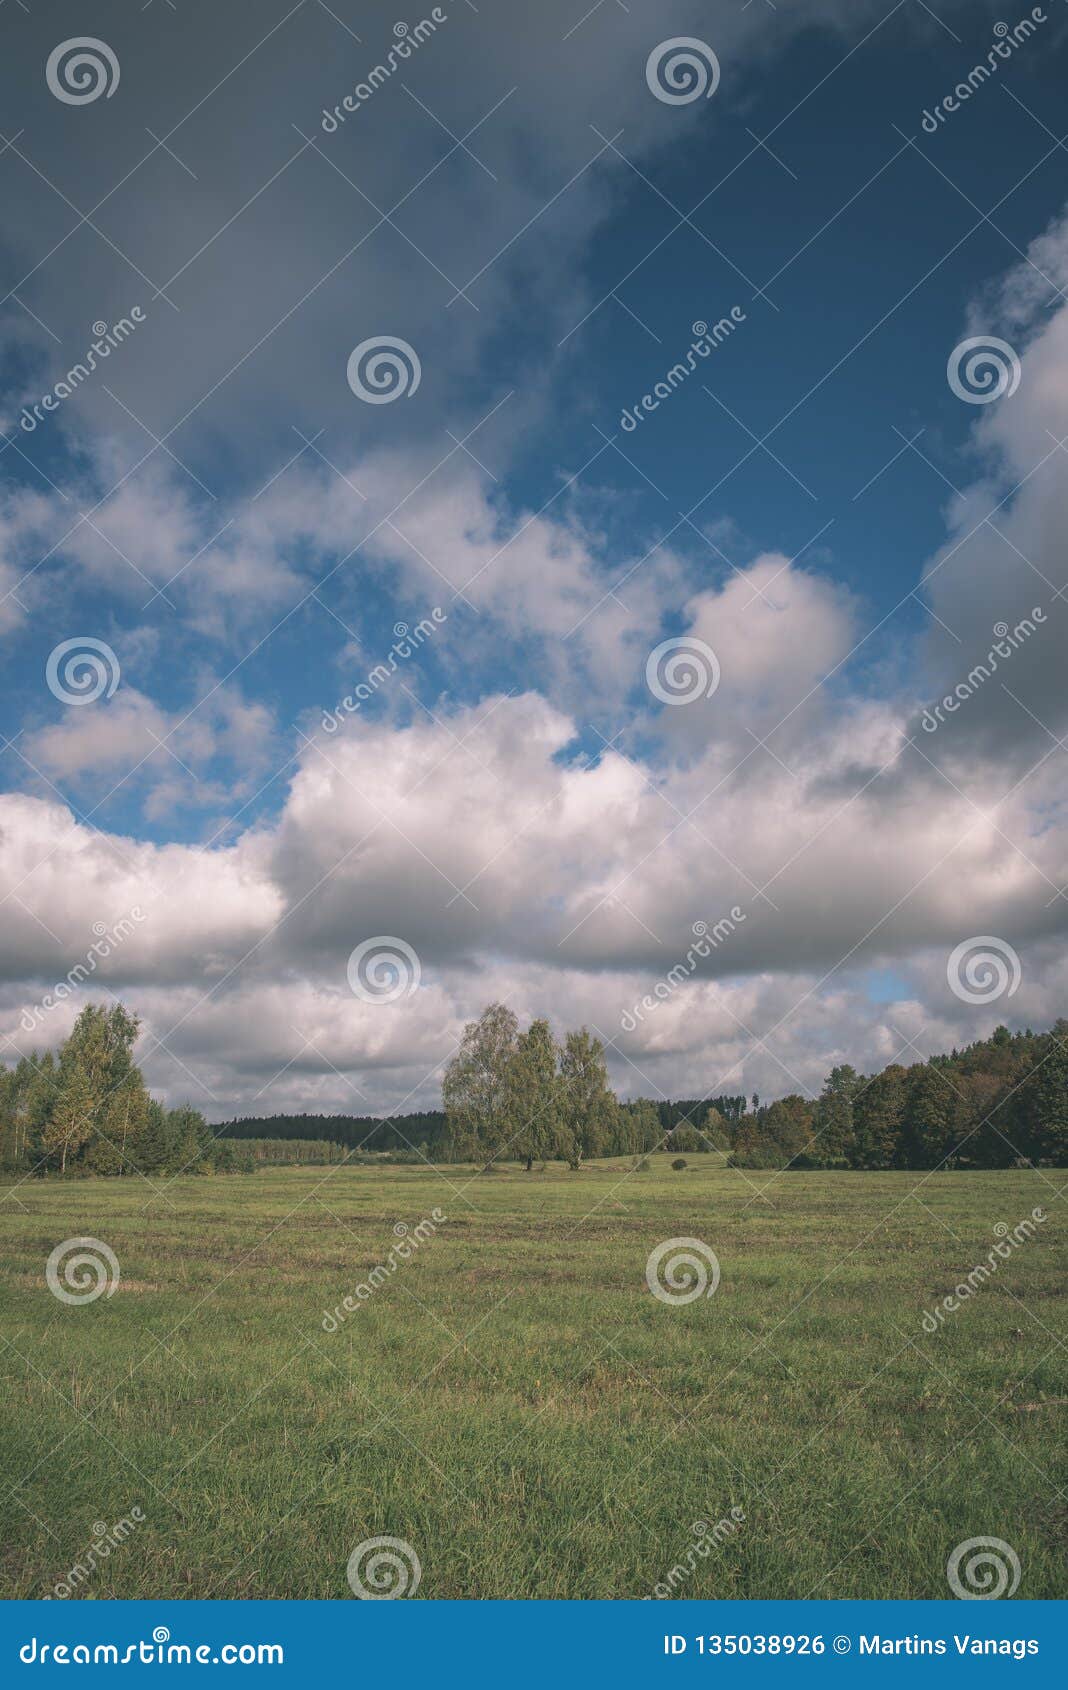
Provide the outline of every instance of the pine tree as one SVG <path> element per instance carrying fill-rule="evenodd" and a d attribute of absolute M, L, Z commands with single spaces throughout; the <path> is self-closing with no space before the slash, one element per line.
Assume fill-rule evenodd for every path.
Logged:
<path fill-rule="evenodd" d="M 928 1063 L 910 1068 L 902 1140 L 907 1166 L 932 1168 L 941 1165 L 953 1152 L 960 1141 L 960 1099 L 953 1082 L 938 1066 Z"/>
<path fill-rule="evenodd" d="M 865 1169 L 886 1169 L 900 1165 L 902 1138 L 908 1091 L 907 1071 L 902 1065 L 893 1064 L 861 1085 L 854 1100 L 853 1109 L 855 1139 L 851 1165 Z"/>
<path fill-rule="evenodd" d="M 814 1124 L 812 1160 L 816 1165 L 827 1167 L 848 1167 L 853 1151 L 854 1139 L 853 1104 L 860 1085 L 859 1077 L 852 1066 L 845 1064 L 832 1069 L 816 1106 Z"/>
<path fill-rule="evenodd" d="M 145 1127 L 134 1154 L 137 1168 L 143 1173 L 163 1172 L 167 1167 L 171 1159 L 171 1141 L 167 1129 L 166 1110 L 155 1100 L 150 1100 L 146 1114 Z"/>
<path fill-rule="evenodd" d="M 182 1106 L 168 1112 L 167 1130 L 173 1145 L 170 1171 L 175 1174 L 194 1174 L 210 1171 L 209 1160 L 212 1135 L 202 1115 L 190 1106 Z"/>
<path fill-rule="evenodd" d="M 1034 1074 L 1034 1116 L 1036 1125 L 1035 1146 L 1039 1158 L 1060 1167 L 1068 1164 L 1068 1042 L 1060 1033 L 1068 1034 L 1068 1026 L 1059 1022 L 1051 1038 L 1050 1052 Z"/>

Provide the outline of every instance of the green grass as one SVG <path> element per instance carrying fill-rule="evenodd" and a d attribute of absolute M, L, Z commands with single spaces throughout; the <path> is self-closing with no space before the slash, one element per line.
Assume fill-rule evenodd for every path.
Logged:
<path fill-rule="evenodd" d="M 80 1588 L 88 1597 L 349 1597 L 345 1563 L 361 1540 L 385 1534 L 409 1541 L 422 1561 L 421 1597 L 641 1597 L 686 1559 L 693 1522 L 743 1509 L 746 1523 L 678 1586 L 681 1597 L 947 1597 L 946 1557 L 962 1539 L 992 1535 L 1013 1545 L 1023 1568 L 1018 1597 L 1062 1596 L 1064 1337 L 1065 1202 L 1036 1171 L 931 1175 L 885 1174 L 742 1175 L 703 1155 L 678 1173 L 659 1155 L 648 1173 L 625 1176 L 625 1164 L 484 1176 L 463 1168 L 286 1168 L 244 1177 L 180 1178 L 161 1200 L 140 1180 L 29 1181 L 1 1189 L 0 1412 L 3 1418 L 0 1595 L 43 1596 L 90 1545 L 94 1521 L 113 1523 L 139 1504 L 147 1519 Z M 104 1239 L 122 1264 L 117 1293 L 78 1307 L 59 1303 L 44 1282 L 52 1246 L 78 1234 Z M 723 1268 L 716 1294 L 679 1307 L 657 1301 L 644 1282 L 650 1249 L 677 1235 L 706 1240 Z M 936 1335 L 922 1332 L 921 1315 L 990 1250 L 997 1221 L 1014 1226 L 1039 1204 L 1051 1218 Z M 320 1322 L 390 1250 L 398 1220 L 413 1226 L 439 1206 L 449 1220 L 332 1334 Z"/>

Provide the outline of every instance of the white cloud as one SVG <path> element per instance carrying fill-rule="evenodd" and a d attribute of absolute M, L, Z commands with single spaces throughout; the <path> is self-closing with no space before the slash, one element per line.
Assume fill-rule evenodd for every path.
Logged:
<path fill-rule="evenodd" d="M 476 75 L 463 11 L 418 62 L 436 65 L 430 100 L 459 134 L 516 85 L 474 144 L 500 169 L 496 183 L 467 157 L 442 165 L 411 224 L 430 266 L 344 181 L 371 151 L 381 167 L 373 191 L 389 204 L 442 159 L 441 130 L 398 87 L 385 90 L 324 158 L 297 150 L 290 123 L 310 127 L 368 61 L 321 8 L 305 8 L 179 137 L 201 177 L 180 228 L 158 175 L 181 167 L 158 156 L 109 209 L 117 238 L 160 281 L 175 273 L 180 312 L 154 300 L 146 326 L 108 369 L 107 384 L 209 482 L 216 499 L 160 451 L 145 430 L 95 381 L 34 439 L 77 452 L 63 491 L 4 492 L 0 514 L 0 628 L 45 606 L 56 623 L 84 590 L 139 608 L 162 588 L 197 648 L 189 713 L 154 696 L 150 631 L 129 633 L 122 688 L 107 704 L 27 722 L 20 747 L 46 778 L 98 801 L 119 780 L 156 823 L 191 805 L 231 813 L 297 749 L 279 742 L 270 712 L 202 660 L 206 639 L 249 650 L 333 568 L 356 602 L 368 583 L 420 608 L 443 602 L 451 617 L 433 652 L 465 703 L 436 702 L 433 718 L 390 694 L 385 717 L 358 718 L 300 748 L 280 815 L 225 846 L 151 845 L 77 819 L 43 789 L 0 799 L 0 892 L 6 909 L 0 1028 L 17 1041 L 20 1010 L 87 955 L 96 922 L 145 917 L 92 977 L 146 1013 L 149 1075 L 178 1096 L 202 1079 L 213 1107 L 373 1107 L 434 1099 L 434 1073 L 466 1020 L 494 996 L 614 1035 L 622 1014 L 687 953 L 694 922 L 746 913 L 695 980 L 620 1041 L 612 1072 L 626 1090 L 813 1088 L 833 1058 L 886 1062 L 911 1038 L 925 1051 L 987 1031 L 947 990 L 944 952 L 975 930 L 1002 933 L 1025 957 L 1025 981 L 1010 1010 L 1041 1025 L 1063 1008 L 1064 817 L 1057 740 L 1068 725 L 1062 680 L 1068 512 L 1059 442 L 1068 434 L 1068 310 L 1049 313 L 1034 268 L 1015 270 L 994 305 L 1024 359 L 1019 393 L 975 417 L 976 479 L 950 506 L 950 538 L 926 575 L 936 625 L 923 655 L 931 697 L 969 672 L 995 625 L 1046 603 L 1049 624 L 936 735 L 923 738 L 904 654 L 881 696 L 859 697 L 845 665 L 865 626 L 863 608 L 824 574 L 765 553 L 709 590 L 668 546 L 620 545 L 591 494 L 566 487 L 540 512 L 507 497 L 450 442 L 516 385 L 480 455 L 509 458 L 554 392 L 543 352 L 596 301 L 576 262 L 611 206 L 626 164 L 594 165 L 593 121 L 640 159 L 699 118 L 653 101 L 643 81 L 651 14 L 612 7 L 580 29 L 572 0 L 481 15 Z M 726 98 L 742 98 L 750 69 L 790 31 L 821 22 L 856 37 L 883 13 L 876 1 L 809 0 L 768 24 L 758 6 L 715 16 Z M 93 240 L 73 290 L 67 265 L 44 266 L 32 298 L 67 346 L 84 344 L 86 299 L 114 318 L 132 303 L 126 262 Z M 354 340 L 381 326 L 404 329 L 424 357 L 419 407 L 360 408 L 342 378 Z M 722 670 L 714 696 L 686 708 L 657 707 L 642 681 L 647 652 L 676 629 L 713 647 Z M 419 950 L 425 983 L 393 1007 L 361 1005 L 346 988 L 345 959 L 358 940 L 385 931 Z M 79 203 L 130 168 L 130 132 L 108 131 L 79 183 L 59 116 L 32 143 Z M 9 153 L 12 223 L 29 264 L 53 242 L 51 199 Z M 189 35 L 200 90 L 247 51 L 246 27 L 227 11 Z M 150 38 L 124 58 L 124 87 L 139 147 L 157 97 Z M 1033 264 L 1065 284 L 1068 235 L 1059 224 L 1032 248 Z M 891 967 L 905 982 L 899 1003 L 872 1003 L 864 971 Z M 317 706 L 333 706 L 336 627 L 324 643 Z M 513 698 L 477 681 L 491 663 L 527 688 Z M 701 33 L 708 8 L 686 0 L 671 28 Z M 12 131 L 45 93 L 11 88 Z M 448 292 L 477 271 L 478 314 Z M 501 385 L 485 386 L 481 354 L 494 337 Z M 278 454 L 278 422 L 293 423 L 292 465 Z M 49 1041 L 69 1026 L 71 1002 L 47 1020 Z M 511 240 L 538 213 L 537 239 Z"/>
<path fill-rule="evenodd" d="M 0 887 L 11 892 L 9 981 L 59 978 L 84 951 L 91 919 L 113 920 L 138 902 L 146 918 L 99 977 L 147 1012 L 152 1031 L 215 1095 L 235 1107 L 267 1086 L 272 1107 L 296 1106 L 317 1074 L 331 1107 L 395 1104 L 412 1089 L 424 1105 L 463 1022 L 498 992 L 561 1023 L 581 1016 L 618 1041 L 613 1074 L 624 1089 L 700 1090 L 715 1084 L 779 1091 L 816 1083 L 832 1049 L 876 1061 L 902 1033 L 930 1050 L 942 1035 L 965 1039 L 974 1014 L 953 999 L 943 976 L 947 951 L 976 930 L 1003 934 L 1024 956 L 1028 990 L 1012 1007 L 1042 1022 L 1057 1012 L 1049 976 L 1050 886 L 1063 868 L 1060 837 L 1041 826 L 1054 777 L 995 807 L 983 790 L 937 793 L 899 761 L 863 795 L 842 778 L 856 756 L 894 743 L 901 726 L 872 708 L 866 729 L 830 710 L 811 720 L 798 771 L 760 750 L 732 775 L 716 739 L 674 768 L 610 750 L 594 762 L 576 752 L 576 722 L 533 692 L 398 724 L 357 719 L 303 748 L 281 818 L 224 850 L 149 846 L 82 828 L 54 804 L 14 797 L 0 805 Z M 769 640 L 771 660 L 750 653 L 713 699 L 727 712 L 782 707 L 775 651 L 786 661 L 777 606 L 796 606 L 807 644 L 791 675 L 795 691 L 852 636 L 851 608 L 825 584 L 780 564 L 772 608 L 757 599 L 754 637 Z M 420 991 L 393 1007 L 355 1001 L 344 973 L 353 946 L 381 933 L 413 944 L 424 967 Z M 689 983 L 625 1036 L 620 1016 L 687 955 L 695 920 L 713 925 L 735 906 L 745 914 Z M 866 968 L 904 969 L 917 994 L 903 1005 L 872 1004 L 863 985 Z M 721 594 L 736 638 L 747 628 L 743 580 Z M 188 1076 L 157 1049 L 148 1066 L 169 1086 L 188 1091 Z M 705 595 L 691 605 L 696 624 L 711 632 Z M 763 559 L 748 586 L 767 584 L 771 564 Z"/>

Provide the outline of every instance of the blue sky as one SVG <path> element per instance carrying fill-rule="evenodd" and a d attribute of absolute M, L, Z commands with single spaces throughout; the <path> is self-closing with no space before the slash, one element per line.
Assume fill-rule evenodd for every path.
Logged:
<path fill-rule="evenodd" d="M 146 1017 L 145 1062 L 156 1084 L 209 1110 L 427 1103 L 462 1024 L 491 996 L 603 1031 L 621 1091 L 811 1090 L 834 1059 L 871 1065 L 1059 1013 L 1063 848 L 1059 795 L 1060 441 L 1068 432 L 1063 330 L 1068 180 L 1058 126 L 1068 28 L 1061 0 L 988 59 L 1018 16 L 977 4 L 617 5 L 455 5 L 334 133 L 318 120 L 388 57 L 397 16 L 384 6 L 276 2 L 249 19 L 198 6 L 3 11 L 0 507 L 5 887 L 12 926 L 0 1008 L 10 1058 L 27 1043 L 19 1019 L 83 958 L 94 931 L 138 903 L 144 922 L 93 974 Z M 683 956 L 695 920 L 713 921 L 741 899 L 747 922 L 633 1038 L 620 1015 Z M 951 990 L 946 954 L 984 934 L 1026 957 L 1013 1000 L 975 1006 Z M 367 937 L 402 938 L 420 959 L 418 988 L 386 1004 L 353 997 L 345 958 Z M 73 104 L 55 96 L 44 70 L 53 48 L 88 30 L 122 67 L 112 93 Z M 354 346 L 387 335 L 414 349 L 420 380 L 407 397 L 368 405 L 345 379 Z M 962 401 L 946 378 L 953 349 L 973 335 L 1006 341 L 1023 376 L 991 405 Z M 713 95 L 671 105 L 649 88 L 646 61 L 676 36 L 703 41 L 720 69 Z M 672 638 L 714 650 L 720 684 L 679 710 L 649 689 L 648 655 Z M 920 713 L 1036 605 L 1043 620 L 936 737 L 917 728 Z M 45 684 L 50 652 L 85 637 L 105 644 L 120 678 L 110 695 L 84 705 Z M 32 432 L 19 419 L 135 304 L 145 320 Z M 732 306 L 743 321 L 633 432 L 619 422 Z M 441 617 L 331 735 L 320 720 L 435 609 Z M 979 62 L 997 66 L 931 134 L 921 121 Z M 64 1035 L 78 994 L 37 1020 L 45 1043 Z"/>

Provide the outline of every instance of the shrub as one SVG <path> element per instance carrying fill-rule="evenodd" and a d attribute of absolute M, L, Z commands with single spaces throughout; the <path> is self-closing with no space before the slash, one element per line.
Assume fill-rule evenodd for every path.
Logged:
<path fill-rule="evenodd" d="M 781 1170 L 789 1159 L 786 1152 L 776 1146 L 758 1145 L 746 1150 L 735 1150 L 728 1159 L 728 1166 L 733 1168 L 761 1170 Z"/>

